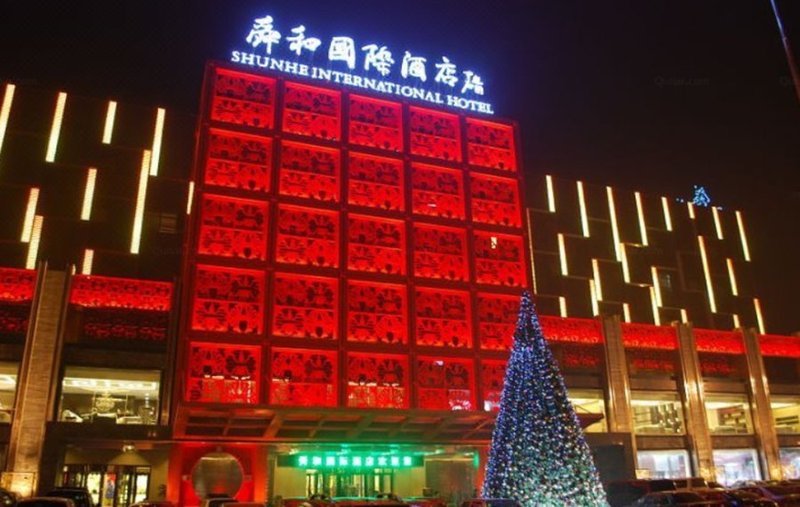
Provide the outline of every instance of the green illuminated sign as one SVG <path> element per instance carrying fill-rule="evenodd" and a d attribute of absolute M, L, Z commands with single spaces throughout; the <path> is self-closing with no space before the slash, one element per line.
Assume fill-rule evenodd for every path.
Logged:
<path fill-rule="evenodd" d="M 360 454 L 350 455 L 316 454 L 309 453 L 287 456 L 283 466 L 292 466 L 304 468 L 366 468 L 370 467 L 387 468 L 403 468 L 423 466 L 423 456 L 403 455 Z"/>

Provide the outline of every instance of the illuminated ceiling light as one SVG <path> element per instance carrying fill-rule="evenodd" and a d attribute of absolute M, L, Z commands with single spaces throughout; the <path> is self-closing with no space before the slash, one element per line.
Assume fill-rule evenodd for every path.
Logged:
<path fill-rule="evenodd" d="M 34 219 L 38 202 L 40 189 L 35 187 L 34 187 L 29 190 L 29 196 L 24 217 L 21 237 L 21 241 L 26 243 L 30 241 L 31 236 L 34 223 Z"/>
<path fill-rule="evenodd" d="M 625 283 L 630 283 L 630 273 L 627 256 L 626 248 L 625 244 L 620 243 L 619 246 L 620 246 L 622 263 L 623 279 Z"/>
<path fill-rule="evenodd" d="M 588 279 L 592 308 L 593 316 L 596 316 L 600 314 L 599 308 L 599 304 L 595 284 L 593 279 Z"/>
<path fill-rule="evenodd" d="M 688 314 L 687 310 L 682 308 L 680 311 L 681 315 L 681 322 L 683 323 L 687 323 L 689 319 L 688 318 Z"/>
<path fill-rule="evenodd" d="M 702 263 L 704 272 L 710 307 L 713 314 L 717 312 L 714 294 L 712 281 L 706 252 L 704 239 L 702 236 L 698 236 L 698 242 L 700 249 Z"/>
<path fill-rule="evenodd" d="M 659 311 L 659 307 L 657 303 L 655 291 L 654 287 L 649 287 L 650 296 L 654 322 L 655 325 L 660 326 L 661 322 Z"/>
<path fill-rule="evenodd" d="M 87 175 L 85 189 L 83 199 L 81 214 L 81 220 L 87 221 L 90 220 L 96 179 L 97 169 L 91 166 L 87 171 Z"/>
<path fill-rule="evenodd" d="M 189 181 L 187 195 L 186 214 L 190 216 L 192 207 L 193 201 L 194 188 L 195 184 L 194 181 Z"/>
<path fill-rule="evenodd" d="M 745 261 L 751 261 L 749 249 L 743 221 L 742 215 L 740 211 L 736 211 L 736 216 L 743 253 Z"/>
<path fill-rule="evenodd" d="M 551 214 L 556 212 L 556 208 L 553 179 L 551 175 L 546 175 L 546 181 L 548 204 L 548 210 Z"/>
<path fill-rule="evenodd" d="M 756 315 L 759 332 L 761 335 L 766 334 L 765 324 L 761 308 L 759 299 L 754 297 L 753 302 Z"/>
<path fill-rule="evenodd" d="M 577 181 L 577 191 L 579 202 L 579 207 L 581 219 L 582 231 L 584 237 L 590 237 L 588 217 L 586 205 L 585 201 L 583 185 L 581 181 Z"/>
<path fill-rule="evenodd" d="M 141 235 L 146 196 L 151 156 L 150 150 L 144 150 L 140 173 L 132 234 L 130 252 L 134 254 L 138 254 L 140 250 Z"/>
<path fill-rule="evenodd" d="M 646 229 L 646 225 L 642 201 L 641 196 L 639 192 L 635 192 L 635 199 L 638 217 L 640 233 L 641 235 L 642 245 L 648 246 L 648 238 Z"/>
<path fill-rule="evenodd" d="M 28 250 L 26 261 L 26 269 L 35 269 L 37 259 L 42 227 L 43 227 L 43 216 L 39 215 L 35 215 L 32 228 Z"/>
<path fill-rule="evenodd" d="M 690 219 L 695 219 L 695 217 L 694 204 L 691 202 L 687 202 L 687 206 L 688 212 Z"/>
<path fill-rule="evenodd" d="M 617 262 L 621 262 L 622 258 L 621 245 L 618 226 L 616 217 L 615 204 L 613 194 L 613 190 L 609 185 L 606 188 L 609 211 L 611 221 L 613 242 L 614 242 L 615 254 Z"/>
<path fill-rule="evenodd" d="M 81 272 L 81 274 L 86 275 L 91 275 L 92 271 L 94 251 L 93 249 L 85 249 Z"/>
<path fill-rule="evenodd" d="M 59 92 L 49 138 L 45 160 L 48 162 L 54 162 L 64 113 L 66 103 L 67 95 L 65 92 Z"/>
<path fill-rule="evenodd" d="M 738 296 L 738 286 L 736 280 L 733 264 L 731 257 L 726 259 L 728 269 L 729 279 L 731 287 L 732 295 Z"/>
<path fill-rule="evenodd" d="M 723 240 L 724 238 L 723 231 L 718 209 L 716 206 L 712 206 L 712 213 L 715 225 L 718 240 Z"/>
<path fill-rule="evenodd" d="M 623 318 L 625 323 L 631 323 L 631 319 L 630 306 L 628 303 L 623 303 L 622 308 L 623 306 Z"/>
<path fill-rule="evenodd" d="M 3 143 L 6 132 L 15 90 L 15 84 L 7 83 L 5 89 L 2 104 L 0 107 L 0 152 L 2 149 Z"/>
<path fill-rule="evenodd" d="M 493 249 L 497 249 L 498 245 L 498 237 L 496 236 L 491 236 L 490 239 L 490 248 Z"/>
<path fill-rule="evenodd" d="M 115 119 L 117 106 L 117 101 L 109 101 L 107 109 L 103 132 L 102 143 L 105 144 L 109 144 L 111 143 Z"/>
<path fill-rule="evenodd" d="M 651 265 L 651 273 L 653 285 L 656 301 L 658 307 L 662 307 L 663 305 L 662 295 L 660 285 L 660 280 L 659 280 L 657 268 Z"/>
<path fill-rule="evenodd" d="M 740 319 L 738 314 L 734 314 L 732 315 L 733 319 L 733 325 L 735 329 L 737 329 L 741 328 L 741 324 Z"/>
<path fill-rule="evenodd" d="M 559 303 L 560 315 L 563 319 L 568 317 L 567 306 L 566 298 L 562 296 L 559 296 Z"/>
<path fill-rule="evenodd" d="M 150 176 L 157 176 L 162 142 L 162 138 L 165 115 L 165 109 L 161 108 L 158 108 L 156 118 L 152 148 L 151 161 L 149 173 Z"/>
<path fill-rule="evenodd" d="M 665 226 L 667 231 L 672 231 L 672 223 L 668 199 L 665 197 L 661 197 L 662 207 L 664 216 Z"/>
<path fill-rule="evenodd" d="M 594 284 L 598 300 L 603 301 L 602 288 L 600 277 L 599 264 L 597 259 L 592 259 L 592 263 L 593 275 Z"/>
<path fill-rule="evenodd" d="M 560 261 L 561 271 L 562 276 L 568 276 L 568 267 L 566 254 L 565 247 L 565 243 L 564 236 L 561 232 L 558 235 L 558 244 Z"/>

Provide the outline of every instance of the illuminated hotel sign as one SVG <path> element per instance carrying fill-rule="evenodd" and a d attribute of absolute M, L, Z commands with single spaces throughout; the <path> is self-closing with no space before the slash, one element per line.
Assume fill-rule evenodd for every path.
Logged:
<path fill-rule="evenodd" d="M 387 94 L 480 113 L 494 114 L 491 104 L 483 101 L 484 85 L 482 78 L 471 70 L 461 70 L 449 58 L 442 56 L 440 61 L 428 62 L 428 58 L 406 51 L 395 54 L 386 46 L 375 44 L 359 45 L 353 38 L 345 36 L 333 36 L 326 44 L 319 38 L 308 35 L 304 25 L 295 26 L 283 33 L 271 15 L 255 19 L 245 39 L 250 48 L 245 51 L 233 50 L 230 61 L 240 64 Z M 305 54 L 313 57 L 320 53 L 328 55 L 324 67 L 302 63 L 297 59 Z"/>

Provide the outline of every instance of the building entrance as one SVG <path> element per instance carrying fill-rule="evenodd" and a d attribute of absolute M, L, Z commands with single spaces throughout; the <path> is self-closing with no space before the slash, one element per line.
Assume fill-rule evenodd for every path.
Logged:
<path fill-rule="evenodd" d="M 127 507 L 147 498 L 150 478 L 150 467 L 144 466 L 100 465 L 73 464 L 64 466 L 61 484 L 66 486 L 87 488 L 92 498 L 93 503 L 101 507 Z"/>
<path fill-rule="evenodd" d="M 323 494 L 331 496 L 350 496 L 363 497 L 374 496 L 379 493 L 389 493 L 394 491 L 394 473 L 392 469 L 373 469 L 361 471 L 336 471 L 306 470 L 305 482 L 307 495 Z"/>

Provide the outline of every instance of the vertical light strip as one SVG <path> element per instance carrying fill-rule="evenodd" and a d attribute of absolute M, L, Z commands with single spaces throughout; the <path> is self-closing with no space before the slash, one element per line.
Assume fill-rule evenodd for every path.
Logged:
<path fill-rule="evenodd" d="M 648 239 L 645 219 L 642 200 L 640 192 L 635 192 L 635 199 L 638 217 L 640 233 L 641 235 L 642 245 L 648 246 Z"/>
<path fill-rule="evenodd" d="M 103 144 L 109 144 L 111 143 L 116 113 L 117 105 L 117 101 L 109 101 L 104 125 L 102 141 Z"/>
<path fill-rule="evenodd" d="M 733 319 L 733 324 L 735 329 L 741 328 L 741 324 L 740 319 L 738 314 L 734 314 L 732 315 Z"/>
<path fill-rule="evenodd" d="M 718 240 L 723 240 L 724 236 L 720 217 L 718 208 L 716 206 L 712 206 L 712 212 L 716 230 Z"/>
<path fill-rule="evenodd" d="M 736 280 L 734 269 L 733 262 L 731 258 L 726 258 L 730 283 L 731 287 L 732 295 L 738 296 L 738 286 Z"/>
<path fill-rule="evenodd" d="M 32 228 L 26 262 L 26 269 L 35 269 L 38 256 L 38 252 L 43 224 L 43 216 L 39 215 L 35 215 Z"/>
<path fill-rule="evenodd" d="M 629 303 L 623 303 L 622 308 L 623 306 L 623 318 L 625 323 L 631 323 L 631 318 L 630 307 Z"/>
<path fill-rule="evenodd" d="M 533 209 L 527 208 L 526 211 L 527 219 L 528 245 L 529 245 L 532 288 L 533 294 L 538 294 L 537 285 L 537 281 L 534 257 L 535 259 L 534 249 L 532 223 Z"/>
<path fill-rule="evenodd" d="M 577 191 L 579 202 L 579 206 L 581 219 L 582 231 L 584 237 L 590 237 L 589 225 L 584 193 L 583 184 L 581 181 L 577 181 Z"/>
<path fill-rule="evenodd" d="M 562 233 L 558 233 L 558 243 L 560 262 L 561 269 L 561 273 L 564 277 L 568 275 L 568 267 L 566 255 L 565 246 L 564 236 Z"/>
<path fill-rule="evenodd" d="M 603 300 L 601 280 L 600 277 L 599 264 L 597 259 L 592 259 L 592 264 L 594 285 L 598 300 L 601 301 Z"/>
<path fill-rule="evenodd" d="M 563 318 L 567 318 L 568 316 L 566 298 L 562 296 L 559 296 L 559 302 L 560 316 Z"/>
<path fill-rule="evenodd" d="M 740 211 L 736 211 L 736 216 L 743 253 L 745 261 L 751 261 L 747 238 L 746 235 L 742 215 Z"/>
<path fill-rule="evenodd" d="M 140 250 L 141 235 L 146 196 L 151 156 L 150 150 L 144 150 L 140 173 L 132 234 L 130 252 L 134 254 L 138 254 Z"/>
<path fill-rule="evenodd" d="M 706 283 L 710 306 L 712 313 L 717 313 L 716 305 L 710 271 L 706 252 L 704 239 L 702 236 L 698 236 L 698 240 Z"/>
<path fill-rule="evenodd" d="M 2 105 L 0 108 L 0 152 L 1 152 L 6 131 L 10 115 L 11 108 L 15 90 L 15 84 L 7 83 L 5 89 Z"/>
<path fill-rule="evenodd" d="M 753 301 L 760 335 L 766 334 L 765 323 L 763 317 L 759 299 L 754 297 Z"/>
<path fill-rule="evenodd" d="M 93 262 L 94 250 L 92 249 L 85 249 L 81 272 L 81 274 L 86 275 L 91 275 L 92 273 Z"/>
<path fill-rule="evenodd" d="M 59 92 L 49 138 L 45 160 L 47 162 L 54 162 L 64 113 L 67 97 L 67 93 L 63 92 Z"/>
<path fill-rule="evenodd" d="M 86 221 L 90 220 L 94 193 L 97 169 L 91 166 L 87 171 L 87 175 L 85 189 L 83 199 L 81 214 L 81 220 Z"/>
<path fill-rule="evenodd" d="M 682 308 L 681 309 L 680 311 L 681 315 L 681 322 L 683 323 L 687 323 L 688 321 L 688 313 L 686 309 Z"/>
<path fill-rule="evenodd" d="M 34 187 L 29 190 L 29 196 L 23 221 L 23 226 L 20 240 L 26 243 L 30 241 L 32 231 L 38 202 L 39 192 L 40 192 L 39 188 Z"/>
<path fill-rule="evenodd" d="M 651 274 L 653 285 L 656 301 L 658 307 L 663 307 L 663 302 L 660 284 L 660 280 L 659 280 L 657 268 L 655 266 L 651 266 Z"/>
<path fill-rule="evenodd" d="M 159 107 L 157 111 L 152 148 L 151 163 L 149 173 L 150 176 L 158 176 L 158 169 L 162 140 L 163 129 L 165 117 L 165 109 Z"/>
<path fill-rule="evenodd" d="M 612 235 L 614 244 L 615 254 L 617 262 L 622 262 L 621 246 L 617 221 L 616 216 L 615 204 L 613 194 L 613 190 L 609 185 L 606 188 L 610 219 L 611 219 Z"/>
<path fill-rule="evenodd" d="M 694 206 L 692 202 L 687 202 L 687 206 L 688 212 L 690 219 L 695 219 L 695 215 Z"/>
<path fill-rule="evenodd" d="M 189 181 L 187 195 L 186 214 L 190 216 L 192 208 L 194 189 L 195 184 L 194 181 Z"/>
<path fill-rule="evenodd" d="M 649 287 L 650 296 L 654 322 L 655 325 L 660 326 L 661 322 L 659 311 L 659 307 L 657 304 L 656 298 L 655 291 L 653 287 Z"/>
<path fill-rule="evenodd" d="M 588 279 L 592 308 L 593 316 L 596 316 L 600 314 L 599 308 L 599 304 L 595 284 L 593 279 Z"/>
<path fill-rule="evenodd" d="M 548 203 L 548 210 L 551 214 L 556 212 L 556 208 L 553 179 L 551 175 L 546 175 L 546 183 Z"/>
<path fill-rule="evenodd" d="M 625 283 L 630 283 L 630 274 L 625 244 L 619 244 L 620 246 L 622 256 L 622 261 L 623 279 Z"/>
<path fill-rule="evenodd" d="M 665 226 L 667 231 L 673 231 L 672 224 L 671 215 L 669 206 L 669 202 L 667 198 L 662 196 L 661 199 L 663 212 L 664 216 Z"/>

